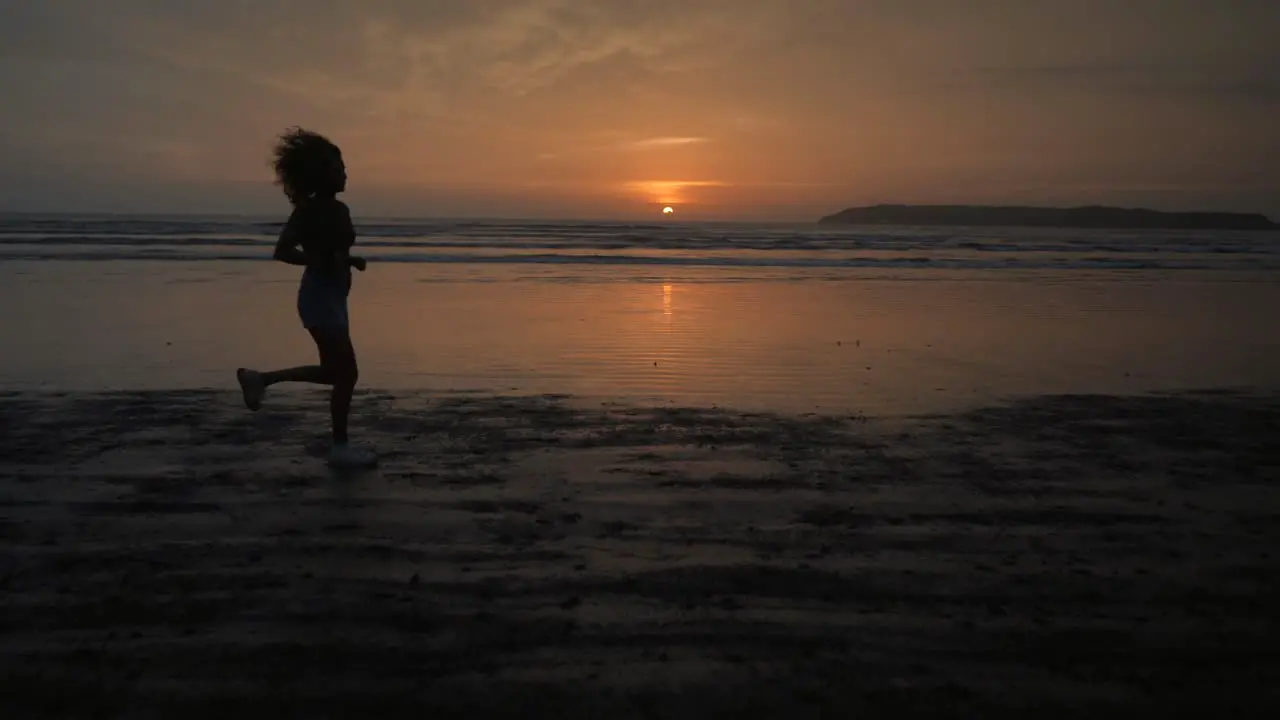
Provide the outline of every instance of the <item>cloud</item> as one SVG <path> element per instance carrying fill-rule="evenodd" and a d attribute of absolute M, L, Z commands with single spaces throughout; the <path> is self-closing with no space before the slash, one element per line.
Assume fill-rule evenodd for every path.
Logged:
<path fill-rule="evenodd" d="M 694 136 L 662 136 L 616 142 L 594 143 L 586 143 L 554 152 L 547 151 L 539 152 L 536 156 L 539 161 L 554 161 L 605 153 L 636 153 L 653 150 L 670 149 L 702 144 L 710 142 L 710 138 Z M 614 133 L 602 133 L 607 136 Z"/>
<path fill-rule="evenodd" d="M 667 137 L 660 137 L 648 138 L 623 144 L 621 148 L 625 150 L 643 150 L 685 146 L 709 142 L 709 138 L 688 136 L 669 136 Z"/>
<path fill-rule="evenodd" d="M 687 190 L 694 189 L 717 188 L 729 187 L 729 183 L 716 180 L 650 180 L 648 181 L 633 181 L 623 184 L 624 188 L 657 203 L 682 203 L 688 200 Z"/>

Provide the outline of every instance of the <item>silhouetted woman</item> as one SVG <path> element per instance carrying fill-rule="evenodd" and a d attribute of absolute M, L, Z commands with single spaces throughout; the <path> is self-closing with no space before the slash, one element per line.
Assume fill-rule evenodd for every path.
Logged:
<path fill-rule="evenodd" d="M 348 467 L 373 465 L 377 460 L 371 452 L 349 446 L 347 428 L 351 399 L 359 372 L 349 332 L 347 300 L 352 280 L 351 269 L 365 270 L 365 259 L 349 254 L 356 238 L 348 207 L 335 196 L 345 190 L 347 175 L 340 148 L 321 135 L 293 127 L 281 136 L 274 150 L 275 177 L 294 208 L 277 241 L 273 259 L 304 268 L 297 296 L 297 308 L 302 324 L 311 333 L 318 350 L 320 364 L 266 372 L 240 368 L 236 373 L 248 409 L 259 410 L 266 388 L 280 382 L 305 382 L 332 386 L 331 406 L 333 443 L 329 455 L 330 464 Z"/>

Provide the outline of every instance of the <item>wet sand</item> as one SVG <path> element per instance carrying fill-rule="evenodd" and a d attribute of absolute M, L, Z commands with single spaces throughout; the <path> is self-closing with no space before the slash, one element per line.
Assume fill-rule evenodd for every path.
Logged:
<path fill-rule="evenodd" d="M 639 407 L 552 396 L 508 397 L 365 392 L 353 423 L 384 455 L 378 471 L 334 474 L 318 458 L 327 423 L 322 393 L 276 394 L 261 414 L 246 413 L 230 391 L 121 393 L 10 393 L 0 397 L 0 674 L 6 717 L 732 717 L 995 716 L 1075 717 L 1141 711 L 1217 716 L 1280 710 L 1280 395 L 1252 393 L 1043 397 L 951 415 L 884 418 L 746 413 L 714 408 Z"/>
<path fill-rule="evenodd" d="M 945 271 L 904 270 L 829 274 L 807 269 L 729 274 L 713 269 L 604 268 L 383 264 L 360 275 L 351 297 L 352 330 L 364 386 L 392 391 L 471 392 L 504 395 L 559 393 L 648 404 L 715 405 L 761 411 L 890 414 L 954 411 L 1021 396 L 1068 393 L 1129 394 L 1221 386 L 1280 387 L 1280 333 L 1274 332 L 1274 308 L 1280 307 L 1280 273 Z M 0 391 L 76 391 L 226 388 L 228 367 L 288 367 L 314 361 L 316 348 L 296 316 L 297 268 L 272 262 L 16 262 L 0 263 L 0 337 L 14 338 L 0 355 Z"/>

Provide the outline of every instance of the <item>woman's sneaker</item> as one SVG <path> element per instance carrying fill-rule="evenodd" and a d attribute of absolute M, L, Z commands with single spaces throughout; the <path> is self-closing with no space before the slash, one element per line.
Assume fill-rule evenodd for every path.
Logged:
<path fill-rule="evenodd" d="M 240 367 L 237 371 L 237 378 L 242 390 L 245 406 L 252 411 L 258 411 L 261 406 L 266 387 L 259 372 Z"/>

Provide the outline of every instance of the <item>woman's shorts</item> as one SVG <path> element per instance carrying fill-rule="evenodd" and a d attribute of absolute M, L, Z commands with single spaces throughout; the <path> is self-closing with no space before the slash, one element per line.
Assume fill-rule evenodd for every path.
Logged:
<path fill-rule="evenodd" d="M 349 324 L 346 290 L 335 282 L 305 272 L 298 291 L 297 305 L 298 313 L 304 327 L 308 328 L 335 327 L 348 328 Z"/>

